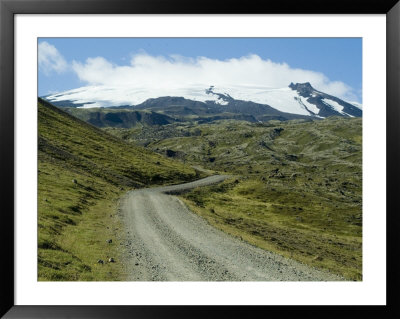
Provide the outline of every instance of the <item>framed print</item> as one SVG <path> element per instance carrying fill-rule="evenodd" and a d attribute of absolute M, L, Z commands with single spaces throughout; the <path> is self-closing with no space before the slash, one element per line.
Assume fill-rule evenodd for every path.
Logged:
<path fill-rule="evenodd" d="M 16 1 L 1 1 L 1 165 L 3 210 L 2 315 L 6 317 L 195 317 L 212 312 L 223 317 L 237 312 L 247 316 L 256 312 L 305 315 L 321 312 L 348 317 L 369 312 L 383 318 L 399 314 L 395 301 L 394 247 L 398 240 L 396 231 L 396 189 L 398 153 L 399 55 L 399 4 L 395 1 L 350 1 L 342 6 L 338 1 L 271 3 L 226 6 L 206 2 L 190 4 L 179 1 Z"/>

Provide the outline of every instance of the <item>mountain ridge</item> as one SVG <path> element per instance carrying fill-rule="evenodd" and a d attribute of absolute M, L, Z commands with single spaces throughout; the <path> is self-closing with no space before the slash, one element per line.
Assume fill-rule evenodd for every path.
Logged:
<path fill-rule="evenodd" d="M 189 116 L 201 116 L 220 113 L 240 113 L 246 115 L 265 117 L 265 115 L 279 117 L 284 119 L 301 118 L 305 116 L 315 118 L 323 118 L 331 116 L 362 117 L 362 110 L 357 106 L 332 95 L 314 89 L 308 81 L 304 83 L 290 83 L 288 87 L 282 88 L 228 87 L 217 87 L 212 85 L 207 88 L 201 86 L 182 88 L 178 90 L 171 90 L 170 94 L 160 94 L 156 87 L 153 92 L 149 92 L 135 88 L 84 87 L 43 97 L 44 99 L 57 106 L 62 107 L 91 108 L 97 107 L 106 108 L 123 108 L 137 110 L 149 110 L 165 114 L 172 117 Z"/>

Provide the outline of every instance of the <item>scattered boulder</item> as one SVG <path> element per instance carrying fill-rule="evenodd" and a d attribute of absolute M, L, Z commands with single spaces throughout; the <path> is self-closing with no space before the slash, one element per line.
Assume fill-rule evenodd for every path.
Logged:
<path fill-rule="evenodd" d="M 293 154 L 288 154 L 284 157 L 288 160 L 291 161 L 298 161 L 298 156 Z"/>
<path fill-rule="evenodd" d="M 104 264 L 104 261 L 101 259 L 100 258 L 97 262 L 97 263 L 102 264 Z"/>
<path fill-rule="evenodd" d="M 111 263 L 114 263 L 115 262 L 114 258 L 110 257 L 108 261 Z"/>
<path fill-rule="evenodd" d="M 112 242 L 112 239 L 108 239 L 106 242 L 109 244 L 113 243 Z"/>
<path fill-rule="evenodd" d="M 253 132 L 249 131 L 251 132 L 246 132 L 243 134 L 241 135 L 245 138 L 249 138 L 253 137 L 254 133 L 255 132 Z"/>
<path fill-rule="evenodd" d="M 166 151 L 166 155 L 169 157 L 175 157 L 177 154 L 177 152 L 170 149 L 167 149 Z"/>
<path fill-rule="evenodd" d="M 72 183 L 77 184 L 78 183 L 76 179 L 72 179 Z"/>
<path fill-rule="evenodd" d="M 280 135 L 281 133 L 284 129 L 282 128 L 276 128 L 272 130 L 270 134 L 270 137 L 273 139 Z"/>

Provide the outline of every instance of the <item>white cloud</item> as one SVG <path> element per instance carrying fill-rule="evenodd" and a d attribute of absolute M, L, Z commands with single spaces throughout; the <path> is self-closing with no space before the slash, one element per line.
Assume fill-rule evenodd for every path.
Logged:
<path fill-rule="evenodd" d="M 56 47 L 44 41 L 44 42 L 39 43 L 38 48 L 38 58 L 39 70 L 45 74 L 49 76 L 53 70 L 58 73 L 62 73 L 66 71 L 69 66 L 64 58 L 59 52 Z"/>
<path fill-rule="evenodd" d="M 358 100 L 357 95 L 354 89 L 342 82 L 329 80 L 324 74 L 315 71 L 291 68 L 287 63 L 276 63 L 270 60 L 264 60 L 256 55 L 252 55 L 224 60 L 211 59 L 206 57 L 188 58 L 176 55 L 166 57 L 162 56 L 152 56 L 142 53 L 132 57 L 130 65 L 121 66 L 113 64 L 102 57 L 88 58 L 84 64 L 74 61 L 72 65 L 73 69 L 81 80 L 91 85 L 127 88 L 140 88 L 144 90 L 157 90 L 166 92 L 192 86 L 201 87 L 207 87 L 211 85 L 218 87 L 274 88 L 286 87 L 292 82 L 296 83 L 309 82 L 318 90 L 346 100 Z"/>

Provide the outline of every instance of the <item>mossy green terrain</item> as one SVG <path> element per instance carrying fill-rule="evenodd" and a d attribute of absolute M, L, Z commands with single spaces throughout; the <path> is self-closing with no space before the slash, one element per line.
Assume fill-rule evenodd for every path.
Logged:
<path fill-rule="evenodd" d="M 122 226 L 118 216 L 119 199 L 128 189 L 156 185 L 178 183 L 195 179 L 198 174 L 191 168 L 145 149 L 127 143 L 67 114 L 40 99 L 38 105 L 38 280 L 43 281 L 125 280 L 126 270 L 123 262 L 123 237 Z M 109 262 L 109 258 L 113 258 L 115 262 Z M 101 259 L 105 263 L 97 263 Z"/>
<path fill-rule="evenodd" d="M 294 120 L 285 122 L 273 121 L 265 123 L 253 123 L 234 121 L 220 121 L 209 124 L 183 123 L 158 127 L 145 127 L 128 130 L 107 129 L 112 133 L 131 141 L 145 145 L 150 149 L 185 162 L 219 172 L 231 174 L 232 178 L 219 185 L 196 189 L 184 195 L 183 199 L 190 208 L 215 226 L 235 236 L 240 237 L 257 246 L 273 251 L 315 267 L 326 269 L 350 280 L 362 280 L 362 118 L 331 117 L 323 120 L 311 121 Z"/>
<path fill-rule="evenodd" d="M 119 108 L 115 109 L 111 108 L 86 108 L 64 107 L 63 110 L 80 119 L 97 127 L 106 127 L 129 128 L 146 125 L 163 125 L 172 123 L 177 120 L 167 115 L 149 110 L 135 110 L 127 108 Z"/>

